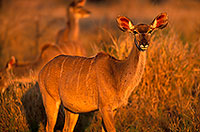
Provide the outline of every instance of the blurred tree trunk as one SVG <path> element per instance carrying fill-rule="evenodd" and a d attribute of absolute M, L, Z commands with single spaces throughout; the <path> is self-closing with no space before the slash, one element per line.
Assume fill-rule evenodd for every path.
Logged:
<path fill-rule="evenodd" d="M 0 0 L 0 9 L 1 11 L 9 5 L 7 4 L 11 4 L 9 3 L 13 2 L 13 0 Z"/>
<path fill-rule="evenodd" d="M 151 3 L 157 5 L 161 4 L 165 2 L 167 2 L 167 0 L 150 0 Z"/>
<path fill-rule="evenodd" d="M 41 39 L 40 25 L 39 18 L 37 18 L 35 22 L 35 27 L 36 25 L 35 30 L 36 28 L 35 33 L 35 42 L 36 50 L 36 54 L 38 54 L 39 47 L 40 37 Z"/>
<path fill-rule="evenodd" d="M 2 9 L 3 4 L 3 0 L 0 0 L 0 9 Z"/>

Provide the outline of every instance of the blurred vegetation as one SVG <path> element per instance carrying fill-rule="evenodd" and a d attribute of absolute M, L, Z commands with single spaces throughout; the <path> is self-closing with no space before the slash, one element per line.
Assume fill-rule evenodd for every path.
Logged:
<path fill-rule="evenodd" d="M 80 39 L 83 43 L 89 55 L 93 55 L 100 51 L 104 51 L 119 59 L 125 58 L 128 54 L 132 46 L 133 42 L 130 36 L 118 30 L 114 19 L 120 14 L 133 17 L 133 23 L 141 22 L 150 23 L 157 14 L 164 11 L 169 13 L 170 22 L 167 29 L 155 33 L 152 38 L 152 42 L 147 52 L 147 62 L 142 80 L 130 97 L 128 106 L 118 109 L 115 119 L 117 131 L 120 132 L 157 131 L 161 132 L 194 131 L 200 131 L 200 41 L 199 37 L 200 33 L 200 21 L 199 10 L 200 4 L 198 0 L 159 1 L 162 3 L 153 3 L 158 1 L 150 0 L 134 1 L 130 0 L 115 2 L 114 0 L 110 1 L 108 5 L 104 5 L 108 0 L 102 1 L 100 5 L 95 0 L 91 0 L 87 3 L 86 7 L 91 9 L 93 15 L 88 19 L 81 21 L 81 32 Z M 21 61 L 33 60 L 37 57 L 39 48 L 46 42 L 54 42 L 56 33 L 65 25 L 66 6 L 69 2 L 62 0 L 49 0 L 49 3 L 37 0 L 33 1 L 19 0 L 16 1 L 12 0 L 2 0 L 3 3 L 0 15 L 0 21 L 1 25 L 0 32 L 0 66 L 3 67 L 10 56 L 14 55 Z M 28 83 L 20 82 L 16 82 L 10 85 L 6 92 L 0 95 L 0 131 L 44 131 L 46 117 L 37 83 L 33 82 Z M 101 117 L 98 111 L 81 115 L 77 125 L 75 131 L 96 132 L 101 131 Z M 63 123 L 63 113 L 61 108 L 56 128 L 61 130 Z"/>

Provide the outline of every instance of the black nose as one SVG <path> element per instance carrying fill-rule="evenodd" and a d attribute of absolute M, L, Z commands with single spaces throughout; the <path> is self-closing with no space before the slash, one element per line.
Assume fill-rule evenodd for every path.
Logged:
<path fill-rule="evenodd" d="M 143 41 L 142 44 L 144 46 L 149 45 L 147 41 Z"/>

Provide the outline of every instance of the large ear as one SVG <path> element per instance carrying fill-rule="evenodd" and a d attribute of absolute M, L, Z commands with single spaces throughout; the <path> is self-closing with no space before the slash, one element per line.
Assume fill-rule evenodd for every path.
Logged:
<path fill-rule="evenodd" d="M 7 62 L 6 66 L 6 70 L 9 70 L 13 68 L 13 65 L 14 67 L 17 63 L 17 61 L 15 57 L 13 55 L 10 60 Z"/>
<path fill-rule="evenodd" d="M 83 7 L 85 5 L 86 1 L 87 0 L 77 0 L 76 4 L 77 2 L 77 6 L 79 6 Z"/>
<path fill-rule="evenodd" d="M 130 19 L 124 16 L 118 16 L 116 20 L 117 20 L 118 26 L 121 30 L 125 32 L 125 31 L 129 31 L 130 32 L 134 29 L 134 25 Z"/>
<path fill-rule="evenodd" d="M 168 17 L 167 13 L 163 13 L 159 14 L 153 21 L 152 20 L 151 27 L 155 29 L 156 28 L 162 29 L 163 28 L 167 26 L 168 22 Z"/>

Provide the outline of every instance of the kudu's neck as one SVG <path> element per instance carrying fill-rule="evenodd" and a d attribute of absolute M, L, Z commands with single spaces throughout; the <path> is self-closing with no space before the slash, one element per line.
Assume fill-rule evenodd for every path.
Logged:
<path fill-rule="evenodd" d="M 73 14 L 69 14 L 67 25 L 68 25 L 68 29 L 69 33 L 68 34 L 69 40 L 74 41 L 76 41 L 78 39 L 79 31 L 79 19 L 74 16 Z"/>
<path fill-rule="evenodd" d="M 129 99 L 128 98 L 134 89 L 139 83 L 142 77 L 144 71 L 146 59 L 146 51 L 139 51 L 139 50 L 136 45 L 136 41 L 127 59 L 123 61 L 123 62 L 120 67 L 120 71 L 121 75 L 120 76 L 120 80 L 118 86 L 119 84 L 119 94 L 122 94 L 122 97 L 125 97 L 125 99 Z"/>

